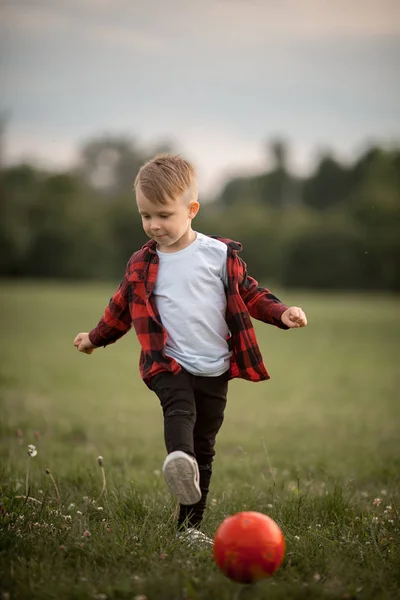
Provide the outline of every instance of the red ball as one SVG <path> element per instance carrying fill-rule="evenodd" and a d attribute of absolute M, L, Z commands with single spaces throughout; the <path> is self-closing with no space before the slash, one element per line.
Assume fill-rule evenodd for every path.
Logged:
<path fill-rule="evenodd" d="M 275 521 L 266 515 L 256 512 L 251 511 L 247 512 L 240 512 L 228 517 L 219 525 L 214 538 L 214 556 L 216 563 L 226 576 L 237 582 L 244 583 L 252 583 L 272 575 L 279 567 L 283 560 L 285 552 L 285 541 L 282 531 Z"/>

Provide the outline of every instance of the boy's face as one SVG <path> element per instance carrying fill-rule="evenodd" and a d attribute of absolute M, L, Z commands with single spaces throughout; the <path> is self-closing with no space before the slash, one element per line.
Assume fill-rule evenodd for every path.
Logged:
<path fill-rule="evenodd" d="M 159 250 L 163 252 L 175 252 L 187 246 L 192 240 L 190 239 L 192 234 L 191 221 L 197 213 L 199 208 L 199 204 L 196 200 L 188 201 L 185 197 L 181 197 L 174 200 L 169 200 L 167 204 L 154 203 L 148 200 L 142 193 L 139 186 L 136 191 L 137 206 L 142 218 L 142 223 L 145 233 L 152 239 L 157 241 Z"/>

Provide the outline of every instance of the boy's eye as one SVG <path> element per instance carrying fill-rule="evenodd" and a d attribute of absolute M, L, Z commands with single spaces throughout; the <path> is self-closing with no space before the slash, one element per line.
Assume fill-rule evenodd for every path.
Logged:
<path fill-rule="evenodd" d="M 160 213 L 159 218 L 165 219 L 170 217 L 172 215 L 170 214 L 161 214 Z M 146 215 L 142 214 L 142 219 L 149 220 L 147 219 L 151 219 L 150 215 Z"/>

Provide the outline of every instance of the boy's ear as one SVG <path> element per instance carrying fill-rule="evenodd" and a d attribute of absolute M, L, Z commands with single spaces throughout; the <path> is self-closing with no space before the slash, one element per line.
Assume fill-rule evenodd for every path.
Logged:
<path fill-rule="evenodd" d="M 199 210 L 200 206 L 199 202 L 194 200 L 190 202 L 188 206 L 189 214 L 189 218 L 193 219 L 197 214 Z"/>

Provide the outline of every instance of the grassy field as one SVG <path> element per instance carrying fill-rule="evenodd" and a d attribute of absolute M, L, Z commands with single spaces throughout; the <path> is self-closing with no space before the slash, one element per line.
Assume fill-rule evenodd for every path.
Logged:
<path fill-rule="evenodd" d="M 174 526 L 176 507 L 160 474 L 164 453 L 161 412 L 157 399 L 140 380 L 137 368 L 138 345 L 132 332 L 114 345 L 86 357 L 73 348 L 74 335 L 95 325 L 113 291 L 113 285 L 94 285 L 3 283 L 1 294 L 1 548 L 1 588 L 4 599 L 108 599 L 171 600 L 329 598 L 400 598 L 400 505 L 399 308 L 397 299 L 367 294 L 354 296 L 284 293 L 284 301 L 304 307 L 310 320 L 307 329 L 287 332 L 257 323 L 260 346 L 273 379 L 259 384 L 233 380 L 230 386 L 226 419 L 219 436 L 209 506 L 203 529 L 210 536 L 227 515 L 244 509 L 265 512 L 277 521 L 285 534 L 287 550 L 283 566 L 273 577 L 254 586 L 242 586 L 226 579 L 214 564 L 211 553 L 189 551 L 176 540 Z M 103 455 L 107 489 L 102 493 L 103 475 L 96 458 Z M 28 443 L 36 445 L 38 456 L 28 458 Z M 25 500 L 27 485 L 32 500 Z"/>

